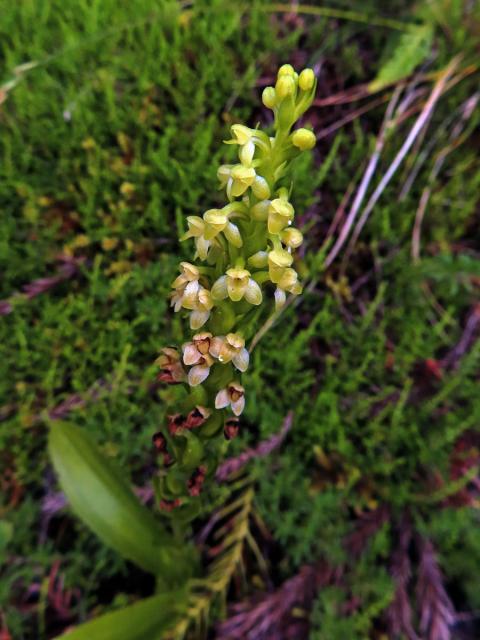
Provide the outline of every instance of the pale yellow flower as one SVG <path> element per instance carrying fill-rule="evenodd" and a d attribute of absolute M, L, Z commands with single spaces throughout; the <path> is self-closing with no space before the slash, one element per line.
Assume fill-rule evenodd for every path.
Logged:
<path fill-rule="evenodd" d="M 243 412 L 245 404 L 244 390 L 243 386 L 235 382 L 230 382 L 226 388 L 220 390 L 217 394 L 215 400 L 215 407 L 218 409 L 226 408 L 230 406 L 234 414 L 238 416 Z"/>
<path fill-rule="evenodd" d="M 181 238 L 182 241 L 190 238 L 194 238 L 195 246 L 198 256 L 201 260 L 205 260 L 208 258 L 209 252 L 214 243 L 210 240 L 207 240 L 205 236 L 206 225 L 203 219 L 198 216 L 187 216 L 188 231 Z"/>
<path fill-rule="evenodd" d="M 227 270 L 226 275 L 220 277 L 214 284 L 212 288 L 212 298 L 222 300 L 228 297 L 235 302 L 239 301 L 244 298 L 253 305 L 259 305 L 262 301 L 262 294 L 261 289 L 257 282 L 252 278 L 250 272 L 244 268 L 235 267 Z"/>
<path fill-rule="evenodd" d="M 268 136 L 262 131 L 250 128 L 240 124 L 234 124 L 231 128 L 233 139 L 224 142 L 227 144 L 238 144 L 240 147 L 239 154 L 240 162 L 246 167 L 250 167 L 252 163 L 256 147 L 260 147 L 266 150 L 270 150 L 270 142 Z"/>
<path fill-rule="evenodd" d="M 202 287 L 201 286 L 197 294 L 195 304 L 192 309 L 192 313 L 190 315 L 190 327 L 192 330 L 196 330 L 202 327 L 209 319 L 211 310 L 214 305 L 210 291 Z"/>
<path fill-rule="evenodd" d="M 276 234 L 280 233 L 284 228 L 290 225 L 294 215 L 294 208 L 286 199 L 280 198 L 276 198 L 270 202 L 268 209 L 268 229 L 269 233 Z"/>
<path fill-rule="evenodd" d="M 239 371 L 244 372 L 248 368 L 249 360 L 249 355 L 248 351 L 245 347 L 245 340 L 240 334 L 230 333 L 225 336 L 214 337 L 211 341 L 210 348 L 210 354 L 221 362 L 225 364 L 232 361 L 234 365 Z"/>
<path fill-rule="evenodd" d="M 229 199 L 243 195 L 248 188 L 252 185 L 255 179 L 256 175 L 255 169 L 252 167 L 246 167 L 241 164 L 235 165 L 222 165 L 217 172 L 221 185 L 226 187 L 227 195 Z"/>
<path fill-rule="evenodd" d="M 209 351 L 212 337 L 212 333 L 204 332 L 199 334 L 194 335 L 192 341 L 183 345 L 183 360 L 184 364 L 191 367 L 188 373 L 188 381 L 191 386 L 197 386 L 203 382 L 209 375 L 210 369 L 214 362 L 212 357 L 209 355 Z"/>
<path fill-rule="evenodd" d="M 198 293 L 201 287 L 198 281 L 200 273 L 197 267 L 187 262 L 180 262 L 180 269 L 181 273 L 171 285 L 175 290 L 171 295 L 171 304 L 177 313 L 182 307 L 188 309 L 193 309 L 196 303 L 198 297 Z"/>
<path fill-rule="evenodd" d="M 298 295 L 302 292 L 302 287 L 298 280 L 298 274 L 294 269 L 290 268 L 286 268 L 283 272 L 277 283 L 278 287 L 287 291 L 293 294 Z"/>
<path fill-rule="evenodd" d="M 290 267 L 293 261 L 293 256 L 288 252 L 283 249 L 274 249 L 268 253 L 268 263 L 270 280 L 274 283 L 278 283 L 282 276 L 286 268 Z"/>
<path fill-rule="evenodd" d="M 303 241 L 303 235 L 298 229 L 291 227 L 285 229 L 280 233 L 280 237 L 283 243 L 290 248 L 294 249 L 299 247 Z"/>
<path fill-rule="evenodd" d="M 229 220 L 229 215 L 218 209 L 211 209 L 204 213 L 203 219 L 205 223 L 205 229 L 204 236 L 207 241 L 210 241 L 222 232 L 230 243 L 239 249 L 243 244 L 240 232 L 237 226 Z"/>

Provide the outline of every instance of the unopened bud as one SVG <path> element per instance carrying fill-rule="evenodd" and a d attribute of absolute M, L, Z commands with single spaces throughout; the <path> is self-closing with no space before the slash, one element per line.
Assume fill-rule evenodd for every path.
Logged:
<path fill-rule="evenodd" d="M 277 102 L 277 96 L 274 87 L 268 86 L 263 90 L 262 97 L 262 101 L 265 106 L 270 109 L 274 108 Z"/>
<path fill-rule="evenodd" d="M 279 68 L 278 73 L 278 78 L 282 77 L 283 76 L 294 76 L 295 71 L 291 64 L 284 64 Z"/>
<path fill-rule="evenodd" d="M 315 77 L 314 73 L 312 69 L 306 68 L 300 73 L 299 80 L 299 87 L 304 91 L 310 90 L 313 86 L 315 81 Z"/>
<path fill-rule="evenodd" d="M 313 132 L 309 130 L 304 128 L 300 128 L 293 132 L 292 137 L 292 141 L 293 145 L 302 150 L 307 150 L 311 149 L 315 146 L 316 142 L 315 136 Z"/>
<path fill-rule="evenodd" d="M 268 216 L 268 211 L 270 204 L 270 200 L 264 200 L 259 202 L 251 208 L 250 212 L 252 219 L 259 221 L 263 221 L 267 220 Z"/>
<path fill-rule="evenodd" d="M 268 253 L 265 251 L 259 251 L 253 255 L 247 260 L 249 265 L 255 268 L 262 268 L 268 266 Z"/>
<path fill-rule="evenodd" d="M 282 99 L 295 93 L 296 85 L 293 77 L 289 75 L 284 75 L 279 77 L 275 86 L 275 90 L 278 97 Z"/>

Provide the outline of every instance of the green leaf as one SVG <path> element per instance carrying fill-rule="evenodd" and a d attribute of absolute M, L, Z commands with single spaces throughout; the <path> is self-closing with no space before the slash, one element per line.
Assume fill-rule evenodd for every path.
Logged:
<path fill-rule="evenodd" d="M 102 453 L 84 430 L 69 424 L 56 422 L 50 427 L 49 442 L 50 455 L 62 487 L 73 509 L 102 541 L 145 570 L 156 575 L 169 584 L 182 582 L 190 576 L 192 564 L 191 549 L 187 544 L 180 548 L 174 544 L 173 537 L 160 525 L 151 512 L 139 502 L 124 477 L 111 460 Z"/>
<path fill-rule="evenodd" d="M 388 60 L 384 63 L 378 72 L 376 77 L 369 85 L 369 92 L 377 91 L 387 85 L 398 81 L 410 75 L 417 66 L 423 61 L 430 51 L 434 33 L 434 29 L 432 24 L 428 23 L 413 27 L 399 37 L 398 43 Z"/>
<path fill-rule="evenodd" d="M 161 640 L 165 632 L 171 628 L 186 608 L 186 591 L 178 591 L 168 594 L 156 595 L 116 611 L 108 613 L 81 625 L 72 631 L 59 637 L 64 640 Z"/>

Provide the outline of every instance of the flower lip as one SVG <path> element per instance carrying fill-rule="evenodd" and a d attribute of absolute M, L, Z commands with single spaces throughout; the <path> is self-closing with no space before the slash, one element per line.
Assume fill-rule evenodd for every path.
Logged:
<path fill-rule="evenodd" d="M 240 335 L 235 333 L 229 333 L 226 337 L 227 342 L 235 349 L 240 349 L 244 347 L 245 346 L 245 342 L 244 338 Z"/>
<path fill-rule="evenodd" d="M 246 167 L 240 164 L 237 164 L 232 168 L 231 173 L 232 178 L 235 180 L 241 181 L 245 183 L 252 184 L 256 177 L 256 173 L 254 169 L 250 167 Z"/>
<path fill-rule="evenodd" d="M 235 124 L 231 126 L 232 135 L 235 137 L 235 142 L 241 145 L 244 145 L 248 143 L 252 137 L 253 131 L 248 127 L 244 125 L 240 124 Z"/>
<path fill-rule="evenodd" d="M 242 280 L 246 278 L 250 277 L 250 273 L 248 270 L 241 268 L 237 267 L 233 267 L 229 269 L 228 269 L 226 273 L 227 276 L 236 280 Z"/>
<path fill-rule="evenodd" d="M 293 206 L 289 202 L 285 200 L 280 198 L 276 198 L 270 202 L 269 211 L 278 215 L 291 219 L 293 217 L 294 211 Z"/>
<path fill-rule="evenodd" d="M 275 267 L 279 267 L 284 268 L 288 267 L 292 264 L 293 260 L 293 256 L 285 250 L 281 249 L 275 249 L 270 251 L 268 255 L 269 262 L 271 262 Z"/>
<path fill-rule="evenodd" d="M 228 387 L 229 396 L 230 396 L 232 402 L 236 402 L 237 401 L 242 397 L 244 396 L 244 388 L 240 385 L 236 383 L 231 383 Z"/>
<path fill-rule="evenodd" d="M 198 267 L 188 262 L 181 262 L 180 264 L 182 271 L 182 275 L 184 275 L 189 281 L 198 280 L 200 273 Z"/>
<path fill-rule="evenodd" d="M 197 237 L 203 234 L 204 227 L 204 223 L 203 219 L 199 216 L 187 216 L 187 223 L 190 231 L 186 232 L 195 237 Z"/>
<path fill-rule="evenodd" d="M 193 342 L 195 346 L 200 354 L 204 355 L 208 354 L 211 342 L 213 335 L 209 332 L 203 332 L 193 336 Z"/>
<path fill-rule="evenodd" d="M 204 221 L 209 224 L 216 225 L 226 225 L 228 221 L 228 217 L 219 209 L 211 209 L 206 211 L 203 217 Z"/>

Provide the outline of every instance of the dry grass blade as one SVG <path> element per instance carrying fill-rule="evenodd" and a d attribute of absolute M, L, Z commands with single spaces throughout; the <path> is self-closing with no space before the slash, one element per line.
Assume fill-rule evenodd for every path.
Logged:
<path fill-rule="evenodd" d="M 461 118 L 456 124 L 453 129 L 450 136 L 450 144 L 438 153 L 428 179 L 428 183 L 423 190 L 417 210 L 412 235 L 412 243 L 411 254 L 414 262 L 418 263 L 420 259 L 420 243 L 421 229 L 425 213 L 431 194 L 434 183 L 448 155 L 464 141 L 465 137 L 461 138 L 462 132 L 466 124 L 476 108 L 480 97 L 480 93 L 477 92 L 465 102 L 462 109 Z"/>
<path fill-rule="evenodd" d="M 430 540 L 418 536 L 417 543 L 420 560 L 418 572 L 417 597 L 420 613 L 420 630 L 425 640 L 451 640 L 450 629 L 455 621 L 455 611 L 444 587 L 442 574 L 438 565 L 434 548 Z"/>
<path fill-rule="evenodd" d="M 370 26 L 384 27 L 401 31 L 408 31 L 412 25 L 396 20 L 374 15 L 370 15 L 356 11 L 329 7 L 317 7 L 309 5 L 299 4 L 276 3 L 266 6 L 266 10 L 271 12 L 286 13 L 295 13 L 329 18 L 340 19 L 368 24 Z"/>
<path fill-rule="evenodd" d="M 446 88 L 448 81 L 460 62 L 461 56 L 456 56 L 449 64 L 437 81 L 430 95 L 419 116 L 410 131 L 405 141 L 396 155 L 393 161 L 375 189 L 363 211 L 361 216 L 353 232 L 347 251 L 350 254 L 369 216 L 377 202 L 409 151 L 413 144 L 425 125 L 429 120 L 434 109 L 439 99 Z"/>
<path fill-rule="evenodd" d="M 347 238 L 356 216 L 362 203 L 369 185 L 374 173 L 389 130 L 393 126 L 392 117 L 403 87 L 400 85 L 394 92 L 386 110 L 383 122 L 377 140 L 374 151 L 370 159 L 346 220 L 334 245 L 327 256 L 324 264 L 327 268 L 331 265 Z"/>
<path fill-rule="evenodd" d="M 284 420 L 281 430 L 254 448 L 250 448 L 235 458 L 227 459 L 218 469 L 216 473 L 216 479 L 221 482 L 225 482 L 229 476 L 239 472 L 250 460 L 260 457 L 264 457 L 268 455 L 274 450 L 280 446 L 291 429 L 293 421 L 293 412 L 289 412 Z"/>
<path fill-rule="evenodd" d="M 391 557 L 390 572 L 395 583 L 395 591 L 394 598 L 387 611 L 386 614 L 390 637 L 396 638 L 404 636 L 409 640 L 419 640 L 412 624 L 412 613 L 408 589 L 411 576 L 411 565 L 409 555 L 409 548 L 412 537 L 412 532 L 411 523 L 405 514 L 401 520 L 399 528 L 397 545 Z"/>

